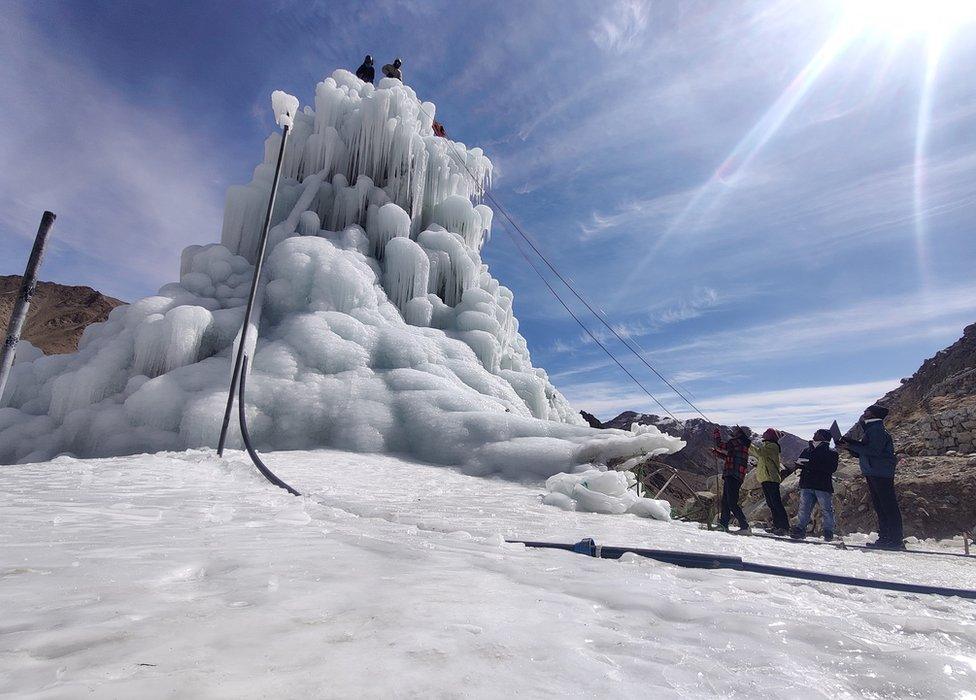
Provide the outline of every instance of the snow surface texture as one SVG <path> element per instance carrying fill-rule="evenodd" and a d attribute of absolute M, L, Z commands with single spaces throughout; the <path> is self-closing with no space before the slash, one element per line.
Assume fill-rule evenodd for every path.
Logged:
<path fill-rule="evenodd" d="M 432 135 L 434 108 L 397 80 L 383 79 L 376 89 L 341 69 L 316 87 L 315 108 L 298 111 L 294 98 L 276 91 L 272 105 L 278 122 L 293 114 L 256 316 L 262 319 L 248 385 L 250 431 L 258 448 L 294 449 L 330 446 L 363 452 L 395 452 L 438 463 L 518 478 L 542 477 L 622 456 L 673 452 L 684 443 L 657 431 L 635 433 L 590 430 L 532 360 L 513 313 L 513 294 L 490 275 L 479 254 L 491 229 L 491 209 L 475 202 L 490 182 L 491 164 L 481 151 Z M 16 365 L 0 408 L 0 463 L 40 461 L 59 455 L 107 456 L 216 445 L 231 371 L 230 360 L 242 319 L 281 136 L 277 131 L 266 140 L 264 162 L 257 167 L 251 183 L 228 190 L 220 245 L 191 246 L 182 253 L 180 282 L 162 286 L 159 294 L 113 310 L 107 322 L 88 327 L 75 354 L 32 358 Z M 229 444 L 240 444 L 235 420 Z"/>
<path fill-rule="evenodd" d="M 632 472 L 588 470 L 578 474 L 560 473 L 549 478 L 546 482 L 547 495 L 543 499 L 543 503 L 564 509 L 607 514 L 621 514 L 628 513 L 665 521 L 670 520 L 671 505 L 665 500 L 657 500 L 639 497 L 629 488 L 637 482 Z"/>
<path fill-rule="evenodd" d="M 370 698 L 488 697 L 701 698 L 972 698 L 976 683 L 976 602 L 766 577 L 740 572 L 683 569 L 632 556 L 614 562 L 502 543 L 504 538 L 572 542 L 591 536 L 600 544 L 721 553 L 784 566 L 955 587 L 972 585 L 973 562 L 955 558 L 855 551 L 709 533 L 690 524 L 558 510 L 540 503 L 540 488 L 507 481 L 467 477 L 451 469 L 420 465 L 385 455 L 360 455 L 327 450 L 268 454 L 268 463 L 299 488 L 320 484 L 306 499 L 269 487 L 239 451 L 220 461 L 211 451 L 86 461 L 65 459 L 0 471 L 0 696 L 15 698 L 161 698 L 165 697 Z"/>

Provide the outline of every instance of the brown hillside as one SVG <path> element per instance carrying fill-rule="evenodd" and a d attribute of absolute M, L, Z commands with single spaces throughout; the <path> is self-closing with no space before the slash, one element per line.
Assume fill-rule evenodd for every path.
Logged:
<path fill-rule="evenodd" d="M 49 282 L 39 282 L 32 301 L 22 337 L 47 354 L 67 353 L 76 351 L 83 331 L 90 324 L 106 320 L 111 310 L 125 302 L 104 295 L 88 286 L 67 286 Z M 5 334 L 7 326 L 21 282 L 21 276 L 0 276 L 0 334 Z"/>

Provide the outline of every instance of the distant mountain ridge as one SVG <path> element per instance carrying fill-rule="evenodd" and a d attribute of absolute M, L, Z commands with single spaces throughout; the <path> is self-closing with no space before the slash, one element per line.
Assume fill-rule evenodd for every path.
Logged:
<path fill-rule="evenodd" d="M 625 411 L 613 418 L 593 427 L 628 429 L 635 423 L 642 425 L 653 425 L 663 432 L 683 439 L 687 446 L 679 452 L 654 458 L 678 469 L 703 476 L 715 475 L 719 470 L 717 460 L 711 450 L 714 445 L 714 429 L 718 427 L 724 440 L 731 436 L 731 427 L 697 418 L 678 420 L 668 417 L 661 417 L 655 414 L 639 414 L 633 411 Z M 807 441 L 793 434 L 784 432 L 780 442 L 783 464 L 792 464 L 801 451 L 807 446 Z M 590 422 L 599 420 L 582 410 L 581 415 Z M 757 435 L 753 430 L 753 437 Z"/>
<path fill-rule="evenodd" d="M 46 354 L 62 354 L 76 351 L 85 328 L 93 323 L 105 321 L 112 309 L 125 303 L 86 286 L 70 286 L 41 281 L 37 284 L 22 337 Z M 0 333 L 5 333 L 22 280 L 18 275 L 0 276 Z"/>

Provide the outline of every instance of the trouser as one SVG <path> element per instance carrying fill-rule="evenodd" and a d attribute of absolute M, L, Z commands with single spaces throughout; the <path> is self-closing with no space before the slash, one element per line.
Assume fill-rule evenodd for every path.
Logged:
<path fill-rule="evenodd" d="M 740 527 L 744 528 L 748 528 L 748 523 L 744 513 L 739 504 L 739 494 L 742 482 L 731 476 L 724 476 L 723 481 L 722 508 L 721 507 L 720 524 L 724 527 L 728 527 L 730 520 L 730 515 L 734 515 Z"/>
<path fill-rule="evenodd" d="M 832 492 L 805 488 L 800 490 L 799 510 L 797 528 L 805 532 L 811 520 L 814 504 L 819 502 L 823 523 L 823 533 L 833 533 L 835 528 L 835 520 L 833 504 L 833 496 Z"/>
<path fill-rule="evenodd" d="M 779 482 L 767 481 L 762 483 L 762 487 L 764 494 L 766 503 L 770 510 L 773 520 L 773 525 L 775 529 L 789 529 L 789 517 L 782 501 Z"/>
<path fill-rule="evenodd" d="M 894 486 L 894 478 L 866 476 L 867 484 L 878 520 L 879 540 L 901 543 L 904 538 L 901 514 Z"/>

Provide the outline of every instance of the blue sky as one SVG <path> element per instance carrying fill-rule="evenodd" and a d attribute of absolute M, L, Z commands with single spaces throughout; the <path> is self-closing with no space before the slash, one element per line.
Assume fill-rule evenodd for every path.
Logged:
<path fill-rule="evenodd" d="M 806 434 L 835 416 L 845 423 L 976 320 L 976 78 L 976 23 L 930 19 L 951 0 L 916 2 L 919 12 L 873 14 L 843 2 L 383 2 L 5 3 L 0 10 L 0 156 L 0 274 L 20 273 L 42 209 L 60 213 L 42 278 L 88 285 L 130 301 L 148 294 L 178 275 L 179 251 L 186 245 L 218 240 L 226 187 L 248 181 L 272 124 L 268 95 L 280 87 L 309 102 L 316 83 L 337 67 L 355 68 L 367 50 L 382 63 L 401 55 L 407 82 L 436 107 L 452 138 L 483 147 L 496 164 L 495 194 L 554 261 L 668 377 L 678 380 L 712 419 L 782 427 Z M 607 418 L 624 409 L 661 412 L 577 327 L 518 255 L 497 220 L 486 256 L 494 275 L 516 292 L 516 311 L 534 358 L 575 405 Z M 688 409 L 615 341 L 607 343 L 674 414 Z"/>

